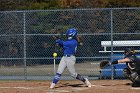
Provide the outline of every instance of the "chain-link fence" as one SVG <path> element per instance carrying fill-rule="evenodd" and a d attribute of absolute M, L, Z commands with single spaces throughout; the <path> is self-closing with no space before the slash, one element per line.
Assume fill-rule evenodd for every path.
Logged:
<path fill-rule="evenodd" d="M 55 40 L 54 36 L 60 35 L 60 33 L 64 33 L 63 39 L 65 39 L 65 33 L 68 28 L 73 27 L 78 29 L 78 35 L 80 38 L 81 44 L 78 48 L 76 56 L 77 58 L 77 62 L 75 65 L 77 72 L 92 79 L 105 78 L 112 78 L 116 77 L 119 78 L 123 78 L 121 66 L 124 67 L 122 64 L 117 70 L 113 67 L 103 70 L 99 68 L 99 63 L 103 60 L 109 60 L 111 61 L 118 57 L 114 56 L 114 55 L 118 54 L 120 58 L 123 58 L 122 52 L 112 52 L 115 51 L 121 51 L 125 49 L 123 48 L 129 47 L 133 47 L 139 50 L 139 45 L 133 46 L 133 43 L 128 45 L 123 46 L 123 44 L 117 46 L 113 46 L 113 41 L 125 41 L 136 42 L 134 40 L 140 40 L 140 8 L 106 8 L 104 9 L 78 9 L 56 10 L 41 10 L 19 11 L 1 11 L 0 14 L 0 75 L 0 79 L 51 79 L 54 74 L 54 60 L 52 56 L 54 49 Z M 63 55 L 62 49 L 60 50 L 56 59 L 56 70 L 60 59 Z M 67 79 L 71 78 L 68 71 L 66 69 L 62 75 L 62 79 Z M 106 45 L 102 45 L 102 42 L 106 42 Z"/>

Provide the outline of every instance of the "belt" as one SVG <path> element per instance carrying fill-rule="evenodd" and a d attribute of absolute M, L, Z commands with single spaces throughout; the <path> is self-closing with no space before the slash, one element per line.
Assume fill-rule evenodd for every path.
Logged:
<path fill-rule="evenodd" d="M 68 57 L 75 56 L 71 54 L 67 54 L 63 56 Z"/>

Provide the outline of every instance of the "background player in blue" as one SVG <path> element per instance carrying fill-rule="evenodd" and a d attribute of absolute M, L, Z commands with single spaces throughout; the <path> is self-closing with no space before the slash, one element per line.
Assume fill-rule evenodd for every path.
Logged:
<path fill-rule="evenodd" d="M 89 82 L 87 78 L 82 77 L 81 75 L 76 73 L 74 65 L 76 61 L 76 57 L 75 56 L 78 42 L 77 41 L 77 37 L 76 39 L 77 35 L 77 30 L 74 28 L 70 28 L 72 29 L 68 29 L 66 33 L 67 37 L 67 40 L 65 41 L 60 39 L 56 40 L 56 43 L 60 45 L 62 48 L 63 46 L 64 51 L 63 56 L 60 61 L 56 75 L 55 75 L 52 83 L 50 87 L 51 89 L 54 88 L 57 83 L 60 79 L 61 75 L 66 67 L 67 67 L 72 77 L 82 81 L 83 83 L 84 81 L 84 85 L 85 83 L 87 87 L 91 87 L 91 83 Z"/>
<path fill-rule="evenodd" d="M 125 63 L 126 63 L 127 67 L 127 68 L 124 69 L 124 75 L 129 79 L 132 81 L 132 87 L 140 87 L 140 59 L 136 56 L 135 51 L 134 49 L 128 48 L 127 49 L 126 48 L 124 52 L 125 56 L 124 59 L 113 61 L 112 64 Z"/>

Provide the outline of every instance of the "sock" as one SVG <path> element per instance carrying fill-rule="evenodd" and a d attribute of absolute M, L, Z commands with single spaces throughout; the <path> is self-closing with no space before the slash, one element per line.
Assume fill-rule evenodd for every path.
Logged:
<path fill-rule="evenodd" d="M 56 74 L 53 80 L 53 84 L 54 82 L 55 84 L 60 80 L 61 74 L 57 73 Z"/>
<path fill-rule="evenodd" d="M 76 79 L 80 80 L 84 82 L 85 82 L 85 79 L 79 74 L 78 73 Z"/>

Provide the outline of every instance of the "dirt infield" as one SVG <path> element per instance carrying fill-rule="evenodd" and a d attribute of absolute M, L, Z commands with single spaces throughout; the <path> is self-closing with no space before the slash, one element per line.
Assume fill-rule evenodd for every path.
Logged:
<path fill-rule="evenodd" d="M 62 81 L 62 80 L 58 82 L 55 89 L 49 89 L 49 88 L 51 81 L 0 81 L 0 93 L 140 93 L 140 87 L 135 88 L 131 87 L 131 82 L 127 80 L 91 80 L 92 86 L 91 88 L 86 87 L 82 82 L 78 81 Z"/>

